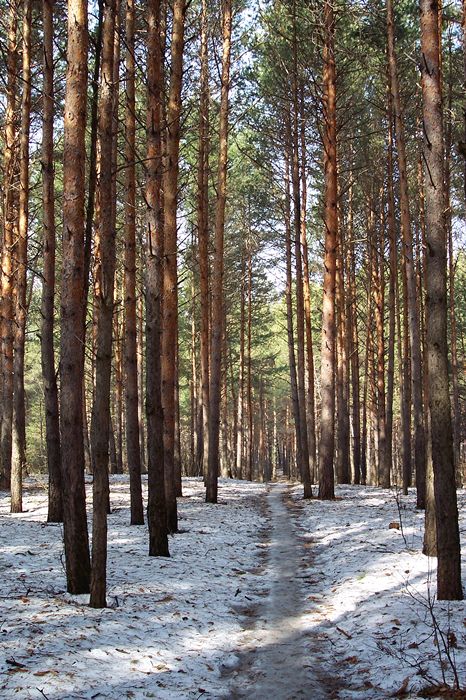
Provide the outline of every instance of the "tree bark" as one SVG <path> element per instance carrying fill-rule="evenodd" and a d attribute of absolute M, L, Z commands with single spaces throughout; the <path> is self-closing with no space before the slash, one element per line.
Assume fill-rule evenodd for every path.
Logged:
<path fill-rule="evenodd" d="M 393 474 L 393 410 L 395 366 L 396 306 L 397 255 L 395 217 L 395 208 L 393 178 L 393 108 L 390 87 L 387 91 L 388 108 L 387 112 L 388 130 L 387 153 L 387 224 L 389 243 L 389 272 L 388 311 L 389 315 L 388 330 L 387 384 L 386 399 L 386 441 L 387 461 Z"/>
<path fill-rule="evenodd" d="M 1 271 L 1 304 L 2 392 L 0 448 L 0 488 L 9 490 L 11 481 L 12 435 L 13 405 L 13 335 L 14 307 L 13 296 L 14 290 L 12 249 L 17 233 L 18 150 L 17 143 L 17 126 L 16 106 L 18 53 L 17 44 L 19 0 L 10 3 L 7 46 L 7 74 L 5 126 L 4 173 L 3 208 L 3 237 Z"/>
<path fill-rule="evenodd" d="M 90 606 L 96 608 L 106 607 L 107 514 L 109 493 L 108 472 L 109 457 L 111 376 L 115 264 L 115 230 L 112 219 L 113 197 L 113 146 L 114 54 L 116 0 L 104 0 L 104 12 L 102 42 L 102 59 L 101 82 L 99 94 L 99 138 L 101 162 L 99 186 L 101 214 L 100 221 L 100 254 L 96 264 L 100 267 L 99 283 L 96 289 L 96 304 L 97 326 L 95 370 L 95 394 L 92 412 L 91 435 L 93 466 L 93 500 L 92 561 Z"/>
<path fill-rule="evenodd" d="M 14 253 L 14 262 L 16 271 L 15 290 L 15 320 L 13 374 L 13 418 L 12 441 L 11 493 L 11 512 L 22 512 L 22 478 L 26 463 L 26 424 L 24 374 L 25 342 L 27 311 L 27 255 L 29 196 L 29 144 L 31 101 L 31 34 L 32 12 L 31 0 L 23 0 L 22 46 L 22 87 L 20 145 L 19 151 L 20 165 L 20 178 L 18 232 Z"/>
<path fill-rule="evenodd" d="M 306 350 L 307 389 L 306 404 L 310 479 L 311 484 L 315 482 L 317 473 L 316 454 L 315 398 L 314 360 L 312 330 L 311 303 L 311 295 L 309 277 L 309 262 L 306 219 L 307 213 L 307 171 L 304 102 L 304 91 L 301 89 L 300 115 L 301 123 L 301 204 L 301 215 L 300 219 L 301 229 L 301 239 L 303 270 L 303 284 Z"/>
<path fill-rule="evenodd" d="M 41 330 L 41 354 L 46 430 L 47 461 L 49 478 L 47 522 L 62 522 L 63 516 L 61 471 L 60 467 L 61 457 L 57 380 L 55 367 L 54 334 L 55 261 L 56 245 L 53 134 L 54 105 L 53 23 L 54 0 L 43 0 L 43 102 L 42 147 L 43 209 L 43 278 L 41 312 L 42 319 Z"/>
<path fill-rule="evenodd" d="M 325 499 L 334 499 L 335 404 L 335 339 L 336 335 L 335 320 L 336 254 L 338 242 L 337 172 L 336 88 L 336 74 L 334 48 L 335 19 L 331 2 L 326 0 L 324 7 L 325 42 L 324 49 L 323 99 L 324 119 L 324 140 L 325 240 L 322 330 L 321 370 L 321 393 L 322 399 L 321 422 L 321 431 L 319 449 L 319 497 Z"/>
<path fill-rule="evenodd" d="M 411 377 L 415 439 L 414 456 L 416 475 L 417 499 L 417 507 L 425 508 L 426 444 L 423 417 L 422 382 L 422 369 L 419 315 L 416 297 L 416 277 L 415 273 L 408 188 L 408 179 L 404 131 L 394 37 L 393 0 L 387 0 L 387 26 L 388 54 L 390 81 L 394 110 L 399 175 L 401 222 L 404 262 L 406 272 L 408 321 L 411 358 Z"/>
<path fill-rule="evenodd" d="M 427 286 L 427 300 L 426 317 L 428 378 L 436 520 L 438 565 L 437 570 L 437 596 L 439 600 L 461 600 L 463 596 L 461 581 L 461 562 L 452 429 L 448 374 L 447 322 L 448 313 L 446 276 L 447 270 L 447 255 L 444 177 L 444 154 L 441 86 L 439 76 L 440 61 L 439 48 L 439 4 L 430 0 L 420 0 L 421 16 L 421 67 L 423 99 L 425 194 L 426 234 L 428 254 L 426 282 Z"/>
<path fill-rule="evenodd" d="M 135 7 L 134 0 L 126 0 L 126 97 L 125 136 L 125 240 L 124 274 L 125 292 L 125 335 L 124 358 L 126 437 L 127 463 L 130 479 L 130 524 L 135 525 L 144 523 L 141 477 L 141 453 L 139 435 L 138 396 L 137 339 L 136 296 L 136 179 L 135 162 L 136 158 L 135 79 Z"/>
<path fill-rule="evenodd" d="M 200 360 L 201 382 L 202 424 L 202 467 L 204 475 L 207 476 L 207 472 L 209 445 L 209 345 L 210 341 L 209 324 L 210 315 L 209 292 L 209 226 L 208 213 L 209 205 L 208 188 L 209 166 L 209 85 L 207 0 L 202 0 L 201 13 L 201 38 L 200 57 L 201 65 L 200 88 L 199 123 L 199 141 L 197 195 L 198 248 L 199 268 L 200 306 Z"/>
<path fill-rule="evenodd" d="M 300 474 L 304 489 L 304 498 L 312 498 L 312 491 L 310 473 L 308 432 L 307 427 L 307 400 L 305 382 L 305 310 L 301 240 L 302 234 L 301 211 L 301 187 L 299 146 L 300 140 L 299 117 L 298 72 L 296 23 L 296 2 L 293 0 L 292 7 L 292 47 L 293 63 L 291 83 L 291 90 L 292 98 L 291 111 L 292 137 L 291 141 L 292 151 L 292 185 L 294 236 L 296 285 L 295 283 L 296 304 L 297 370 L 300 430 L 302 461 Z"/>
<path fill-rule="evenodd" d="M 286 303 L 287 331 L 287 339 L 290 377 L 292 410 L 295 429 L 297 471 L 301 474 L 301 465 L 302 459 L 299 412 L 300 408 L 299 403 L 294 340 L 293 315 L 292 290 L 292 266 L 291 243 L 291 204 L 290 181 L 289 172 L 290 168 L 288 151 L 285 151 L 285 243 L 286 265 L 286 287 L 285 291 Z"/>
<path fill-rule="evenodd" d="M 224 319 L 223 279 L 224 269 L 224 233 L 227 192 L 228 145 L 230 68 L 232 19 L 232 0 L 224 0 L 222 19 L 222 37 L 223 41 L 222 60 L 218 163 L 217 196 L 215 214 L 215 232 L 212 283 L 212 318 L 209 401 L 209 448 L 206 487 L 206 502 L 216 503 L 218 494 L 220 405 L 223 325 Z"/>
<path fill-rule="evenodd" d="M 178 330 L 177 253 L 177 217 L 181 94 L 186 0 L 175 0 L 173 7 L 173 20 L 171 46 L 171 70 L 167 114 L 166 148 L 167 160 L 164 176 L 164 236 L 162 354 L 162 395 L 164 434 L 164 456 L 168 532 L 177 532 L 178 525 L 175 476 L 175 429 L 176 417 L 175 398 L 176 368 L 176 350 Z"/>
<path fill-rule="evenodd" d="M 90 576 L 90 565 L 84 477 L 83 421 L 82 404 L 83 376 L 84 284 L 84 201 L 85 179 L 85 136 L 87 89 L 87 54 L 88 44 L 87 21 L 87 3 L 82 0 L 68 0 L 68 40 L 64 127 L 63 198 L 63 230 L 61 306 L 60 377 L 60 404 L 65 551 L 68 593 L 78 594 L 89 592 Z"/>
<path fill-rule="evenodd" d="M 161 354 L 161 324 L 162 318 L 164 227 L 161 203 L 162 191 L 162 145 L 161 141 L 162 89 L 161 0 L 149 0 L 147 22 L 148 26 L 147 47 L 147 152 L 146 199 L 147 211 L 146 286 L 146 408 L 147 430 L 148 487 L 149 556 L 169 556 L 168 546 L 163 429 Z"/>

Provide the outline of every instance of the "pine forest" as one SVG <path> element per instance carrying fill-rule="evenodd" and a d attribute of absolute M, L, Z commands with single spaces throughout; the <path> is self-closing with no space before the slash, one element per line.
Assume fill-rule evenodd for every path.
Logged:
<path fill-rule="evenodd" d="M 466 624 L 462 582 L 466 553 L 466 0 L 0 0 L 0 697 L 54 700 L 109 698 L 304 700 L 466 697 Z"/>

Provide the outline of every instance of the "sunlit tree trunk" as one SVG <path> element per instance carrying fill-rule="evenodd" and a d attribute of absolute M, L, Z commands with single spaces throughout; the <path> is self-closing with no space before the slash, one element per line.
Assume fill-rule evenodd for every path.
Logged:
<path fill-rule="evenodd" d="M 31 100 L 31 33 L 32 11 L 31 0 L 24 0 L 23 5 L 22 40 L 22 90 L 20 144 L 19 152 L 20 164 L 20 178 L 18 232 L 14 255 L 15 277 L 15 316 L 13 378 L 13 414 L 11 482 L 11 512 L 22 512 L 22 477 L 26 462 L 26 429 L 24 371 L 25 343 L 27 308 L 27 253 L 29 198 L 29 143 Z"/>
<path fill-rule="evenodd" d="M 301 239 L 303 270 L 303 282 L 306 352 L 307 388 L 306 403 L 310 480 L 312 484 L 315 480 L 317 471 L 316 456 L 315 396 L 314 361 L 312 331 L 311 304 L 311 296 L 309 276 L 309 260 L 307 236 L 307 166 L 306 147 L 304 101 L 304 91 L 301 90 L 300 110 L 301 158 L 300 168 L 301 184 L 301 215 L 300 219 L 301 229 Z"/>
<path fill-rule="evenodd" d="M 0 488 L 9 489 L 11 480 L 13 397 L 13 347 L 14 291 L 12 249 L 17 233 L 18 150 L 16 106 L 18 55 L 17 40 L 19 1 L 10 2 L 9 13 L 7 47 L 7 75 L 5 121 L 5 140 L 3 169 L 4 173 L 3 204 L 3 238 L 1 268 L 1 349 L 2 385 L 0 452 Z"/>
<path fill-rule="evenodd" d="M 84 204 L 85 182 L 85 137 L 87 90 L 87 54 L 88 44 L 87 21 L 87 3 L 82 0 L 68 0 L 68 40 L 64 124 L 62 278 L 61 293 L 60 389 L 60 426 L 61 430 L 65 552 L 68 592 L 76 594 L 89 592 L 90 581 L 90 564 L 84 477 L 84 463 L 82 397 L 84 359 L 83 354 L 84 308 Z"/>
<path fill-rule="evenodd" d="M 320 444 L 319 449 L 319 496 L 324 499 L 334 499 L 335 408 L 335 341 L 336 337 L 335 318 L 336 254 L 338 242 L 337 169 L 336 90 L 336 76 L 334 48 L 335 19 L 331 2 L 326 0 L 324 7 L 325 42 L 324 49 L 323 101 L 324 113 L 323 139 L 324 143 L 325 241 L 322 330 L 321 371 L 321 393 L 322 399 Z"/>
<path fill-rule="evenodd" d="M 426 275 L 427 299 L 426 318 L 428 378 L 437 539 L 437 596 L 439 600 L 461 600 L 463 596 L 461 581 L 461 561 L 452 428 L 448 373 L 447 323 L 447 251 L 445 209 L 443 121 L 442 116 L 442 95 L 439 74 L 439 4 L 430 0 L 420 0 L 421 16 L 421 41 L 422 59 L 421 64 L 424 132 L 425 201 L 426 241 L 429 252 Z"/>

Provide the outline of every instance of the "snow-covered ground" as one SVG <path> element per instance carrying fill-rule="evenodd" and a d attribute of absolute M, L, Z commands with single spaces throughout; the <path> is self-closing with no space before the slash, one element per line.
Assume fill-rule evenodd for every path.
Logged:
<path fill-rule="evenodd" d="M 293 493 L 301 535 L 309 552 L 309 561 L 305 568 L 308 576 L 305 614 L 309 631 L 319 636 L 325 646 L 330 645 L 334 659 L 338 661 L 338 674 L 345 682 L 339 697 L 347 699 L 402 697 L 419 697 L 418 693 L 429 685 L 446 683 L 454 686 L 455 669 L 462 688 L 466 690 L 466 602 L 436 602 L 436 560 L 421 555 L 425 514 L 416 510 L 414 489 L 406 496 L 376 488 L 354 486 L 335 489 L 338 500 L 330 502 L 315 501 L 304 503 L 300 499 L 300 488 L 294 487 Z M 458 491 L 462 547 L 463 585 L 466 593 L 466 491 Z M 398 523 L 401 529 L 389 526 Z"/>
<path fill-rule="evenodd" d="M 109 517 L 109 608 L 101 611 L 88 609 L 85 597 L 69 597 L 65 592 L 61 525 L 46 525 L 46 492 L 39 484 L 27 483 L 24 514 L 10 515 L 7 495 L 0 494 L 0 697 L 59 700 L 141 698 L 174 699 L 238 697 L 237 690 L 248 686 L 240 676 L 252 672 L 257 664 L 241 662 L 241 654 L 255 653 L 250 640 L 261 643 L 260 622 L 271 611 L 267 593 L 289 564 L 302 592 L 301 618 L 292 626 L 304 637 L 297 639 L 306 666 L 325 665 L 325 673 L 319 673 L 319 684 L 329 677 L 329 694 L 324 696 L 344 699 L 387 698 L 400 689 L 413 692 L 429 683 L 417 674 L 421 668 L 435 681 L 442 682 L 440 659 L 447 660 L 442 641 L 447 639 L 461 683 L 466 686 L 466 608 L 464 603 L 435 603 L 433 611 L 440 628 L 436 639 L 427 597 L 435 595 L 435 563 L 419 553 L 422 540 L 423 516 L 415 511 L 413 494 L 400 500 L 402 530 L 388 528 L 391 522 L 401 522 L 395 494 L 364 487 L 339 488 L 336 502 L 301 501 L 301 488 L 221 480 L 218 505 L 205 505 L 202 484 L 197 478 L 184 480 L 185 497 L 179 500 L 180 533 L 170 539 L 171 559 L 148 558 L 146 526 L 129 527 L 129 493 L 127 477 L 111 477 L 112 513 Z M 292 529 L 299 544 L 295 554 L 284 553 L 282 565 L 273 552 L 274 535 L 268 519 L 278 510 L 271 501 L 279 487 L 287 505 Z M 466 538 L 465 491 L 460 492 L 463 543 Z M 270 671 L 282 675 L 287 672 L 286 655 L 280 667 Z M 297 570 L 285 559 L 289 556 L 300 558 Z M 446 680 L 452 682 L 451 668 L 446 664 Z M 314 691 L 302 697 L 319 700 Z M 282 700 L 269 693 L 265 700 Z M 330 683 L 332 665 L 335 683 Z"/>

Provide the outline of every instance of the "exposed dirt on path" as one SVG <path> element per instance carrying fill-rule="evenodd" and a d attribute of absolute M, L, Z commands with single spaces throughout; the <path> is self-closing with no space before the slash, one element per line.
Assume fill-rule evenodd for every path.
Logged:
<path fill-rule="evenodd" d="M 242 646 L 237 653 L 237 658 L 225 672 L 225 676 L 231 680 L 230 700 L 245 698 L 252 700 L 322 700 L 340 697 L 338 691 L 339 685 L 334 673 L 327 673 L 325 669 L 332 668 L 332 660 L 324 648 L 317 632 L 309 628 L 304 619 L 305 598 L 309 591 L 304 589 L 309 573 L 309 567 L 312 551 L 305 544 L 298 531 L 294 515 L 299 506 L 292 501 L 289 495 L 289 487 L 284 481 L 269 486 L 267 503 L 270 526 L 266 548 L 267 555 L 263 564 L 268 583 L 268 594 L 261 605 L 243 611 L 245 632 Z"/>

